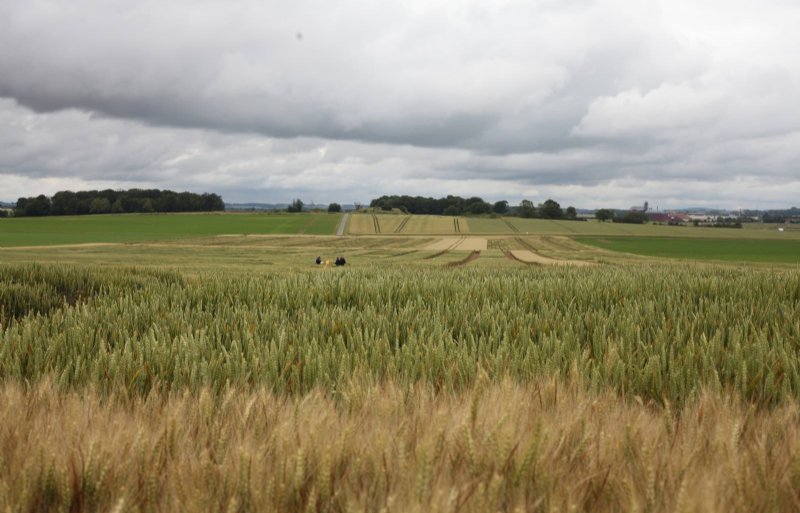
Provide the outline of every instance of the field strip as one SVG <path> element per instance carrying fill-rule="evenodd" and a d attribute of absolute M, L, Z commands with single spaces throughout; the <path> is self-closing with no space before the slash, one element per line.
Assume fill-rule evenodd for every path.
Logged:
<path fill-rule="evenodd" d="M 454 239 L 456 238 L 449 238 L 445 239 L 451 241 L 450 245 L 439 250 L 435 253 L 429 256 L 425 257 L 425 259 L 432 259 L 440 256 L 447 253 L 455 248 L 461 242 L 462 242 L 465 237 Z"/>
<path fill-rule="evenodd" d="M 488 242 L 486 238 L 473 237 L 469 237 L 464 239 L 453 249 L 457 251 L 483 251 L 487 250 Z"/>
<path fill-rule="evenodd" d="M 138 244 L 140 243 L 126 242 L 90 242 L 88 243 L 62 244 L 48 245 L 11 246 L 0 246 L 0 250 L 21 250 L 44 249 L 84 248 L 117 246 Z"/>
<path fill-rule="evenodd" d="M 447 237 L 438 240 L 424 247 L 423 250 L 436 251 L 443 251 L 451 249 L 457 245 L 462 238 L 452 237 Z"/>
<path fill-rule="evenodd" d="M 337 229 L 336 235 L 339 236 L 343 236 L 350 214 L 349 213 L 345 213 Z"/>
<path fill-rule="evenodd" d="M 523 263 L 541 265 L 570 265 L 583 266 L 594 265 L 590 262 L 575 260 L 562 260 L 554 259 L 542 256 L 529 250 L 512 250 L 508 252 L 512 257 L 514 259 Z"/>

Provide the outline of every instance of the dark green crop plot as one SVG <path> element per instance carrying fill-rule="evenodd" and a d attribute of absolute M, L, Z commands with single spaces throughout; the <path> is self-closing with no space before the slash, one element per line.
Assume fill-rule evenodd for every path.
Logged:
<path fill-rule="evenodd" d="M 226 234 L 322 234 L 333 235 L 342 214 L 313 213 L 303 214 L 242 214 L 234 213 L 198 214 L 140 214 L 71 216 L 3 219 L 0 223 L 0 247 L 95 243 L 111 243 L 168 240 L 186 237 L 210 236 Z"/>
<path fill-rule="evenodd" d="M 647 256 L 685 259 L 779 263 L 800 263 L 800 240 L 717 239 L 698 239 L 613 237 L 579 237 L 575 239 L 582 243 L 609 250 Z"/>

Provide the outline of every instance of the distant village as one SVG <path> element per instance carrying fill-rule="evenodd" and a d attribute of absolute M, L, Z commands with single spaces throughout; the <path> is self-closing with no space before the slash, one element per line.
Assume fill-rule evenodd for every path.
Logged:
<path fill-rule="evenodd" d="M 674 210 L 670 209 L 662 211 L 657 208 L 653 209 L 646 200 L 643 205 L 631 206 L 627 211 L 615 210 L 615 217 L 620 217 L 629 212 L 638 212 L 644 214 L 649 222 L 658 224 L 681 225 L 689 224 L 700 225 L 712 225 L 761 222 L 770 223 L 800 223 L 800 208 L 795 207 L 781 210 L 762 210 L 746 209 L 734 210 L 698 208 Z M 597 210 L 579 210 L 579 216 L 587 219 L 595 217 Z"/>

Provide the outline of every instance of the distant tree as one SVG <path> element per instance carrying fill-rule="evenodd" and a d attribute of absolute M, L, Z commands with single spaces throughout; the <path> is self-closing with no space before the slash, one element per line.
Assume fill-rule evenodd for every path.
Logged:
<path fill-rule="evenodd" d="M 342 208 L 340 204 L 336 203 L 330 203 L 327 210 L 329 212 L 341 212 Z"/>
<path fill-rule="evenodd" d="M 490 213 L 492 208 L 490 204 L 480 200 L 480 201 L 468 203 L 465 209 L 467 213 L 478 215 L 481 214 L 486 214 Z"/>
<path fill-rule="evenodd" d="M 568 207 L 567 207 L 564 213 L 565 218 L 568 219 L 573 220 L 577 219 L 577 212 L 575 208 L 576 207 L 570 206 Z"/>
<path fill-rule="evenodd" d="M 292 201 L 292 204 L 287 208 L 288 212 L 292 212 L 296 213 L 298 212 L 302 212 L 303 210 L 304 203 L 298 198 L 297 198 Z"/>
<path fill-rule="evenodd" d="M 598 209 L 595 213 L 596 219 L 602 222 L 614 219 L 614 211 L 610 209 Z"/>
<path fill-rule="evenodd" d="M 628 211 L 621 217 L 619 221 L 623 223 L 637 224 L 641 224 L 645 223 L 648 219 L 647 214 L 642 211 Z"/>
<path fill-rule="evenodd" d="M 563 212 L 558 202 L 551 199 L 549 199 L 539 206 L 539 211 L 540 217 L 547 219 L 559 219 L 563 217 Z"/>
<path fill-rule="evenodd" d="M 125 213 L 125 210 L 123 206 L 122 200 L 121 198 L 117 198 L 115 202 L 112 204 L 111 211 L 113 213 Z"/>
<path fill-rule="evenodd" d="M 443 211 L 443 215 L 452 216 L 457 216 L 461 214 L 460 209 L 455 205 L 450 205 Z"/>
<path fill-rule="evenodd" d="M 492 207 L 492 210 L 494 213 L 502 215 L 507 213 L 509 209 L 508 201 L 504 200 L 501 200 L 494 203 Z"/>
<path fill-rule="evenodd" d="M 517 210 L 519 216 L 523 218 L 531 218 L 536 217 L 536 210 L 533 204 L 530 200 L 522 200 Z"/>
<path fill-rule="evenodd" d="M 0 208 L 0 218 L 5 218 L 9 216 L 9 211 L 5 209 Z"/>
<path fill-rule="evenodd" d="M 149 198 L 145 198 L 141 203 L 141 205 L 139 211 L 145 213 L 151 213 L 155 211 L 154 206 L 153 208 L 152 200 Z"/>
<path fill-rule="evenodd" d="M 775 213 L 768 212 L 763 214 L 762 219 L 762 223 L 785 223 L 787 218 L 783 215 Z"/>
<path fill-rule="evenodd" d="M 214 211 L 222 211 L 226 208 L 222 199 L 219 195 L 211 193 L 204 193 L 199 197 L 200 203 L 200 209 L 207 212 Z"/>
<path fill-rule="evenodd" d="M 24 216 L 27 208 L 28 198 L 21 197 L 16 201 L 15 212 L 15 216 Z"/>
<path fill-rule="evenodd" d="M 93 200 L 90 205 L 90 210 L 89 208 L 91 214 L 105 214 L 111 212 L 111 204 L 107 198 L 102 198 L 98 197 Z"/>
<path fill-rule="evenodd" d="M 75 215 L 79 213 L 79 197 L 73 191 L 59 191 L 52 196 L 51 203 L 52 206 L 51 211 L 51 215 Z"/>
<path fill-rule="evenodd" d="M 448 195 L 448 196 L 438 202 L 440 204 L 437 208 L 435 200 L 433 208 L 435 210 L 441 207 L 443 215 L 461 215 L 464 211 L 465 200 L 459 196 Z"/>
<path fill-rule="evenodd" d="M 22 198 L 18 199 L 15 211 L 15 216 L 46 216 L 51 214 L 51 203 L 49 198 L 43 194 L 36 197 Z"/>

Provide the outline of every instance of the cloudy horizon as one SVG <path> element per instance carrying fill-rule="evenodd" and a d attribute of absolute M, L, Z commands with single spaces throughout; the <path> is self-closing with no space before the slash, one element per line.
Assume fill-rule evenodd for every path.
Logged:
<path fill-rule="evenodd" d="M 69 2 L 0 0 L 0 200 L 68 190 L 139 187 L 219 193 L 226 202 L 285 203 L 296 197 L 319 204 L 365 202 L 384 194 L 480 196 L 488 200 L 554 200 L 581 208 L 624 207 L 648 201 L 653 207 L 780 208 L 800 206 L 800 64 L 794 52 L 800 45 L 800 5 L 788 0 L 711 0 L 701 3 L 684 0 L 387 1 L 383 2 L 302 0 L 289 3 L 208 0 Z"/>

